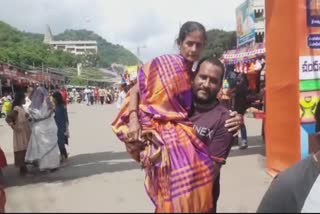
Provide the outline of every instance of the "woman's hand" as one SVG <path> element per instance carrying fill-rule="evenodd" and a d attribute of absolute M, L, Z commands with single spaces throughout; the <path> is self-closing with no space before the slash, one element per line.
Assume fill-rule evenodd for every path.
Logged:
<path fill-rule="evenodd" d="M 233 137 L 234 136 L 237 136 L 238 132 L 239 131 L 241 126 L 243 123 L 243 116 L 235 111 L 231 112 L 230 113 L 230 119 L 226 120 L 225 125 L 226 128 L 228 128 L 228 132 L 234 133 Z"/>
<path fill-rule="evenodd" d="M 141 126 L 139 121 L 138 116 L 136 112 L 132 112 L 129 117 L 130 122 L 129 123 L 129 129 L 127 133 L 126 140 L 128 142 L 133 142 L 141 140 Z"/>
<path fill-rule="evenodd" d="M 15 126 L 14 122 L 11 122 L 7 124 L 12 128 L 13 130 L 14 128 L 14 124 Z"/>

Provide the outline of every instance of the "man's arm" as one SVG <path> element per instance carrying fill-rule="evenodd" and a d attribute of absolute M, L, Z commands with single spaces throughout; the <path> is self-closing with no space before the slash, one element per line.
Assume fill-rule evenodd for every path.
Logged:
<path fill-rule="evenodd" d="M 228 131 L 229 130 L 225 127 L 225 123 L 229 118 L 229 117 L 228 113 L 223 113 L 225 114 L 222 114 L 221 118 L 218 124 L 217 125 L 216 131 L 211 137 L 210 135 L 211 139 L 208 148 L 211 155 L 219 159 L 223 159 L 225 160 L 228 156 L 232 146 L 234 138 L 232 133 Z M 220 162 L 221 165 L 224 162 Z"/>
<path fill-rule="evenodd" d="M 230 118 L 228 112 L 226 112 L 222 114 L 220 121 L 217 122 L 217 127 L 215 132 L 210 136 L 210 134 L 209 133 L 210 141 L 208 147 L 208 149 L 213 160 L 215 166 L 213 176 L 214 174 L 214 180 L 216 179 L 220 172 L 221 166 L 225 164 L 225 161 L 230 152 L 234 137 L 233 138 L 233 133 L 229 132 L 225 125 L 226 120 Z"/>

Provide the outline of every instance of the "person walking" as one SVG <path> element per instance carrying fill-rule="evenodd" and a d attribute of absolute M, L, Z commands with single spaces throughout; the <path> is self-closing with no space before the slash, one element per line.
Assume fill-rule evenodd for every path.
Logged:
<path fill-rule="evenodd" d="M 66 139 L 67 127 L 68 119 L 66 110 L 64 106 L 63 98 L 59 92 L 54 92 L 52 96 L 53 97 L 53 101 L 55 105 L 55 108 L 54 113 L 55 111 L 54 117 L 58 130 L 57 129 L 58 144 L 60 152 L 60 155 L 61 163 L 63 163 L 68 159 L 68 155 L 65 144 L 66 144 Z"/>
<path fill-rule="evenodd" d="M 22 106 L 25 104 L 25 95 L 21 92 L 16 92 L 14 100 L 12 106 L 12 110 L 6 119 L 7 122 L 13 130 L 13 140 L 14 156 L 14 160 L 15 166 L 19 168 L 21 176 L 25 176 L 28 171 L 27 167 L 25 163 L 25 158 L 26 152 L 28 145 L 30 139 L 31 131 L 28 120 L 28 115 Z"/>
<path fill-rule="evenodd" d="M 246 74 L 242 73 L 240 73 L 237 78 L 237 81 L 234 92 L 234 97 L 233 110 L 236 111 L 243 116 L 244 116 L 245 112 L 248 107 L 247 97 L 248 91 L 248 81 L 246 77 Z M 241 125 L 240 131 L 241 135 L 241 140 L 239 144 L 239 149 L 245 149 L 248 147 L 247 140 L 247 132 L 246 127 L 244 121 Z"/>
<path fill-rule="evenodd" d="M 105 98 L 106 94 L 106 92 L 104 88 L 100 88 L 99 91 L 99 96 L 101 105 L 105 104 L 104 103 Z"/>
<path fill-rule="evenodd" d="M 41 172 L 52 171 L 58 169 L 60 165 L 60 158 L 58 145 L 57 128 L 53 115 L 54 110 L 47 90 L 43 87 L 39 86 L 34 92 L 32 96 L 32 101 L 31 105 L 29 109 L 29 113 L 31 124 L 31 135 L 26 154 L 25 161 L 32 164 L 37 163 Z"/>

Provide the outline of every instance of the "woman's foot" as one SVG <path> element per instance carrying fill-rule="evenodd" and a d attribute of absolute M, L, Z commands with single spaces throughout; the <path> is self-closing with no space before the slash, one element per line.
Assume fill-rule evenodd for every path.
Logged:
<path fill-rule="evenodd" d="M 242 142 L 239 144 L 239 148 L 240 150 L 247 149 L 248 145 L 247 142 L 248 141 L 244 139 L 240 141 Z"/>
<path fill-rule="evenodd" d="M 62 156 L 61 159 L 61 163 L 60 161 L 61 167 L 64 167 L 68 165 L 68 157 L 66 156 Z"/>
<path fill-rule="evenodd" d="M 58 170 L 60 168 L 53 168 L 55 169 L 51 169 L 48 171 L 53 172 L 54 172 Z"/>
<path fill-rule="evenodd" d="M 26 166 L 22 166 L 21 168 L 20 166 L 20 176 L 26 176 L 28 172 L 28 168 Z"/>
<path fill-rule="evenodd" d="M 60 158 L 60 162 L 61 164 L 67 161 L 68 159 L 68 155 L 61 155 Z"/>

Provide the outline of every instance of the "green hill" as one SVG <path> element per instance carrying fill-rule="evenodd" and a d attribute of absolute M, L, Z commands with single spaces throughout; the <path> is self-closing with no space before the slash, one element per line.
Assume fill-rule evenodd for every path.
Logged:
<path fill-rule="evenodd" d="M 27 65 L 41 66 L 42 64 L 57 68 L 74 67 L 76 66 L 77 62 L 82 62 L 85 57 L 78 56 L 58 50 L 52 50 L 45 44 L 42 42 L 45 35 L 24 32 L 20 31 L 5 23 L 0 20 L 0 61 L 16 65 L 23 68 L 27 68 Z M 136 56 L 122 46 L 112 44 L 93 32 L 85 30 L 66 30 L 65 32 L 56 36 L 55 39 L 60 40 L 96 40 L 98 43 L 98 53 L 97 60 L 91 64 L 101 67 L 109 67 L 113 63 L 128 65 L 136 64 L 138 60 Z"/>
<path fill-rule="evenodd" d="M 66 30 L 65 32 L 54 37 L 55 40 L 96 40 L 98 44 L 98 65 L 102 67 L 110 67 L 112 63 L 122 64 L 127 65 L 133 65 L 137 63 L 138 62 L 138 58 L 133 54 L 122 46 L 113 44 L 108 42 L 100 36 L 91 31 L 85 30 Z"/>
<path fill-rule="evenodd" d="M 42 43 L 43 35 L 23 32 L 20 31 L 3 22 L 0 21 L 0 61 L 9 63 L 20 67 L 28 70 L 29 66 L 27 65 L 33 65 L 37 67 L 43 64 L 52 67 L 60 68 L 67 67 L 75 66 L 79 59 L 75 56 L 71 54 L 56 50 L 52 50 L 46 45 Z"/>
<path fill-rule="evenodd" d="M 227 31 L 220 30 L 216 29 L 212 29 L 212 30 L 207 31 L 207 34 L 208 38 L 206 46 L 203 52 L 203 56 L 210 56 L 215 55 L 219 58 L 223 53 L 224 51 L 237 48 L 236 47 L 236 32 L 234 31 L 227 32 Z"/>

